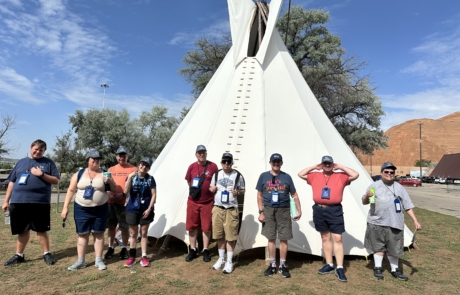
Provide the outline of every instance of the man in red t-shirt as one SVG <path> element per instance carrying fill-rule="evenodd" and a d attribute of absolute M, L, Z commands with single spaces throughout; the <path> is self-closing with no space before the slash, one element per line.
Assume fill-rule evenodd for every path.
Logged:
<path fill-rule="evenodd" d="M 200 223 L 203 233 L 203 260 L 206 262 L 212 261 L 211 260 L 208 248 L 211 236 L 212 224 L 212 210 L 214 203 L 214 195 L 209 189 L 212 177 L 218 170 L 217 166 L 214 162 L 207 161 L 207 151 L 204 145 L 199 145 L 196 150 L 196 154 L 197 161 L 189 166 L 185 178 L 189 187 L 192 188 L 199 188 L 200 178 L 205 173 L 200 192 L 194 199 L 189 193 L 187 205 L 186 229 L 189 233 L 190 251 L 186 259 L 187 263 L 198 257 L 197 256 L 196 241 L 197 237 L 198 227 Z"/>
<path fill-rule="evenodd" d="M 313 199 L 315 203 L 313 207 L 313 221 L 315 225 L 315 229 L 321 234 L 322 243 L 322 247 L 327 264 L 318 271 L 319 274 L 335 273 L 339 280 L 343 282 L 347 281 L 343 267 L 344 254 L 342 240 L 342 233 L 345 232 L 343 213 L 341 202 L 343 197 L 343 191 L 346 185 L 358 178 L 359 174 L 350 168 L 334 163 L 331 156 L 323 156 L 320 164 L 316 164 L 299 172 L 298 176 L 306 181 L 312 187 L 313 193 Z M 337 267 L 334 271 L 333 259 L 332 254 L 335 253 Z M 331 239 L 335 240 L 333 246 Z"/>

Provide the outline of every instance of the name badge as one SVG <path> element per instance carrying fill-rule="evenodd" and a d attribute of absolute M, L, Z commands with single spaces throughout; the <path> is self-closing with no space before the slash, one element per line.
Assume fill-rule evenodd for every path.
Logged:
<path fill-rule="evenodd" d="M 221 203 L 225 204 L 229 203 L 229 192 L 227 191 L 222 191 L 221 194 Z"/>
<path fill-rule="evenodd" d="M 400 213 L 401 211 L 401 203 L 399 199 L 395 199 L 394 201 L 396 213 Z"/>
<path fill-rule="evenodd" d="M 20 185 L 26 185 L 27 183 L 27 181 L 30 175 L 27 173 L 25 173 L 21 175 L 18 183 Z"/>
<path fill-rule="evenodd" d="M 323 187 L 325 188 L 322 188 L 322 192 L 321 197 L 323 199 L 330 199 L 330 191 L 331 189 L 327 187 Z"/>
<path fill-rule="evenodd" d="M 91 200 L 93 199 L 94 189 L 94 187 L 90 186 L 86 186 L 85 189 L 83 196 L 84 199 Z"/>
<path fill-rule="evenodd" d="M 272 195 L 271 204 L 274 205 L 278 205 L 279 203 L 279 192 L 277 191 L 272 191 Z"/>
<path fill-rule="evenodd" d="M 194 188 L 198 188 L 198 183 L 199 185 L 200 178 L 197 177 L 192 180 L 192 184 L 191 187 Z"/>
<path fill-rule="evenodd" d="M 140 198 L 136 198 L 133 203 L 133 209 L 140 209 Z"/>

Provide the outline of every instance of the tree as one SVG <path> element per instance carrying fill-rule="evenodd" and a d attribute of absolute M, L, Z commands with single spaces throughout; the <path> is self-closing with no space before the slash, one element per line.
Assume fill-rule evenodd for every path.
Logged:
<path fill-rule="evenodd" d="M 287 28 L 287 12 L 277 21 L 277 28 L 283 40 L 287 37 L 287 47 L 297 66 L 323 108 L 326 114 L 347 143 L 369 155 L 374 149 L 387 148 L 387 139 L 380 127 L 380 117 L 384 114 L 380 100 L 375 94 L 375 88 L 371 83 L 368 76 L 360 76 L 366 63 L 359 61 L 355 56 L 345 56 L 345 51 L 341 46 L 340 37 L 332 35 L 325 25 L 329 20 L 329 14 L 322 10 L 304 10 L 299 7 L 292 7 L 288 29 Z M 228 36 L 224 36 L 221 41 L 203 36 L 195 42 L 196 50 L 188 52 L 183 60 L 185 67 L 178 72 L 184 76 L 185 80 L 193 84 L 193 92 L 197 98 L 209 81 L 230 48 Z"/>
<path fill-rule="evenodd" d="M 2 155 L 6 155 L 13 150 L 17 150 L 19 147 L 19 145 L 11 146 L 9 140 L 8 142 L 7 137 L 10 132 L 14 127 L 16 124 L 16 116 L 12 116 L 7 114 L 3 115 L 2 113 L 1 117 L 0 134 L 0 160 L 2 156 Z"/>
<path fill-rule="evenodd" d="M 422 160 L 417 160 L 414 162 L 414 166 L 417 167 L 430 167 L 432 162 L 430 161 L 432 160 L 420 159 Z"/>

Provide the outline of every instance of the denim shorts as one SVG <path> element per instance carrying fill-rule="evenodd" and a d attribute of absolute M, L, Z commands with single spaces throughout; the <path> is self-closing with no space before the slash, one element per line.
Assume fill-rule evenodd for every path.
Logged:
<path fill-rule="evenodd" d="M 312 206 L 313 210 L 313 220 L 315 228 L 318 232 L 325 232 L 329 231 L 335 234 L 342 234 L 345 230 L 343 213 L 343 209 L 341 204 L 333 205 L 326 207 L 321 207 L 316 204 Z"/>
<path fill-rule="evenodd" d="M 74 205 L 74 218 L 76 226 L 76 230 L 77 234 L 82 235 L 90 233 L 104 233 L 106 229 L 108 214 L 108 203 L 99 206 L 91 207 L 84 207 L 76 203 Z"/>

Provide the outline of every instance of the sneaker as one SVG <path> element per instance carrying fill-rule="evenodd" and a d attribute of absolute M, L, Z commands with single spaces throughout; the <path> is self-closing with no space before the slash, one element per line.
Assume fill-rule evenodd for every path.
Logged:
<path fill-rule="evenodd" d="M 322 274 L 321 275 L 334 273 L 334 267 L 333 267 L 328 264 L 327 264 L 322 267 L 322 268 L 318 270 L 318 274 Z"/>
<path fill-rule="evenodd" d="M 270 265 L 266 270 L 264 273 L 265 276 L 270 276 L 276 274 L 276 267 L 273 267 L 270 263 Z"/>
<path fill-rule="evenodd" d="M 343 282 L 347 282 L 347 279 L 344 272 L 344 268 L 337 268 L 335 271 L 335 273 L 339 281 Z"/>
<path fill-rule="evenodd" d="M 142 267 L 146 267 L 150 266 L 150 263 L 147 257 L 143 256 L 141 259 L 140 264 Z"/>
<path fill-rule="evenodd" d="M 112 258 L 114 253 L 114 249 L 111 247 L 110 246 L 104 256 L 105 259 L 110 259 Z"/>
<path fill-rule="evenodd" d="M 95 268 L 96 266 L 99 270 L 103 271 L 101 270 L 106 270 L 107 268 L 107 267 L 101 259 L 100 261 L 96 262 L 95 263 Z"/>
<path fill-rule="evenodd" d="M 196 258 L 197 258 L 197 254 L 196 250 L 192 249 L 190 249 L 189 253 L 185 259 L 187 262 L 191 262 L 192 261 Z"/>
<path fill-rule="evenodd" d="M 278 272 L 285 278 L 290 278 L 291 276 L 288 268 L 284 265 L 282 265 L 281 267 L 280 265 Z"/>
<path fill-rule="evenodd" d="M 208 249 L 204 249 L 203 252 L 203 261 L 206 262 L 210 262 L 211 260 L 210 254 Z"/>
<path fill-rule="evenodd" d="M 129 257 L 127 261 L 125 262 L 124 267 L 128 267 L 129 268 L 133 267 L 136 262 L 135 261 L 135 257 Z"/>
<path fill-rule="evenodd" d="M 4 263 L 4 266 L 9 266 L 14 265 L 19 263 L 23 263 L 25 259 L 25 256 L 21 256 L 17 254 L 16 254 Z"/>
<path fill-rule="evenodd" d="M 225 259 L 220 257 L 219 258 L 213 266 L 212 269 L 217 270 L 221 269 L 225 264 Z"/>
<path fill-rule="evenodd" d="M 375 267 L 374 270 L 374 277 L 378 279 L 379 280 L 384 280 L 384 277 L 382 271 L 383 273 L 382 267 Z"/>
<path fill-rule="evenodd" d="M 225 266 L 223 270 L 223 273 L 226 274 L 230 274 L 233 270 L 233 265 L 232 261 L 227 261 L 225 264 Z"/>
<path fill-rule="evenodd" d="M 126 248 L 122 248 L 120 252 L 120 259 L 127 259 L 129 258 L 129 254 L 127 249 Z"/>
<path fill-rule="evenodd" d="M 44 260 L 47 265 L 53 265 L 57 262 L 56 261 L 54 257 L 51 253 L 48 253 L 43 256 L 43 258 Z"/>
<path fill-rule="evenodd" d="M 399 268 L 396 268 L 396 270 L 391 272 L 391 274 L 393 277 L 403 281 L 408 281 L 408 277 L 407 277 L 401 272 Z"/>
<path fill-rule="evenodd" d="M 70 271 L 74 271 L 80 269 L 86 268 L 86 264 L 85 262 L 81 262 L 77 261 L 76 263 L 68 267 L 69 272 Z"/>

